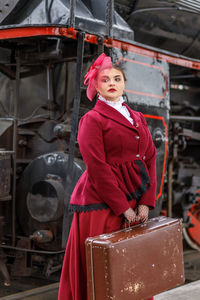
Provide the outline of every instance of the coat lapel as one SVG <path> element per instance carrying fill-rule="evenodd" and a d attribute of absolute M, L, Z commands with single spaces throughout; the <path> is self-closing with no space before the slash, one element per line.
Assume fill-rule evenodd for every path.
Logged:
<path fill-rule="evenodd" d="M 100 100 L 98 100 L 94 108 L 92 109 L 107 117 L 108 118 L 113 120 L 125 126 L 134 130 L 137 130 L 123 115 L 114 108 L 108 105 L 102 101 Z M 128 110 L 129 110 L 130 114 L 134 121 L 134 125 L 135 123 L 135 119 L 131 111 L 127 105 L 126 106 Z"/>

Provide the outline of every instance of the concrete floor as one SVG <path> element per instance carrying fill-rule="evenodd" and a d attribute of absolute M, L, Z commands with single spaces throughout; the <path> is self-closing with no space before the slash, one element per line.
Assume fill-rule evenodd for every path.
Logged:
<path fill-rule="evenodd" d="M 193 282 L 176 288 L 160 294 L 154 297 L 154 300 L 200 300 L 200 280 Z"/>
<path fill-rule="evenodd" d="M 154 296 L 154 300 L 200 300 L 200 280 L 187 284 L 181 286 L 158 295 Z M 31 291 L 26 291 L 21 293 L 15 294 L 1 298 L 0 299 L 1 300 L 53 300 L 57 300 L 59 282 L 45 287 L 42 287 L 35 289 Z"/>
<path fill-rule="evenodd" d="M 36 288 L 22 292 L 16 293 L 17 294 L 8 295 L 4 297 L 0 297 L 0 300 L 57 300 L 58 298 L 58 291 L 59 283 L 55 283 L 41 287 Z"/>

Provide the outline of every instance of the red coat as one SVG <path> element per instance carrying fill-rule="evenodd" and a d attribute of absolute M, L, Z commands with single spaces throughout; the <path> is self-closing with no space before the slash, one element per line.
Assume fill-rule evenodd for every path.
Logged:
<path fill-rule="evenodd" d="M 136 199 L 139 204 L 147 205 L 151 208 L 155 208 L 156 190 L 156 151 L 146 122 L 143 114 L 132 110 L 125 104 L 134 122 L 133 126 L 120 112 L 102 101 L 98 100 L 94 108 L 83 116 L 79 124 L 78 142 L 82 156 L 87 168 L 79 180 L 72 195 L 70 203 L 70 209 L 74 211 L 87 211 L 107 208 L 109 206 L 116 215 L 120 215 L 130 207 L 129 202 L 132 199 Z"/>
<path fill-rule="evenodd" d="M 153 208 L 155 204 L 156 180 L 156 151 L 149 131 L 145 120 L 142 114 L 134 111 L 127 107 L 134 121 L 134 126 L 119 112 L 105 103 L 99 100 L 93 110 L 84 115 L 80 122 L 79 128 L 78 141 L 82 155 L 87 167 L 76 186 L 72 195 L 70 203 L 70 208 L 75 211 L 80 211 L 74 214 L 67 245 L 60 283 L 58 300 L 87 300 L 86 264 L 85 251 L 85 239 L 90 236 L 96 236 L 100 234 L 107 233 L 118 230 L 122 228 L 123 222 L 122 213 L 130 207 L 135 209 L 136 201 L 130 199 L 137 199 L 138 203 L 148 205 Z"/>

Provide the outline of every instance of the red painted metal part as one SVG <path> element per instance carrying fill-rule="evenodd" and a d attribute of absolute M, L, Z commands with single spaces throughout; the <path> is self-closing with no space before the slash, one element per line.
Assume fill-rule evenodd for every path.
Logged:
<path fill-rule="evenodd" d="M 0 40 L 7 39 L 11 39 L 28 37 L 41 36 L 50 36 L 67 37 L 75 39 L 77 38 L 77 31 L 72 28 L 49 27 L 20 27 L 18 28 L 14 28 L 0 29 Z"/>
<path fill-rule="evenodd" d="M 137 54 L 153 58 L 157 60 L 165 61 L 165 62 L 185 67 L 200 70 L 200 62 L 189 58 L 185 58 L 174 56 L 171 54 L 166 54 L 142 47 L 142 46 L 132 44 L 116 40 L 112 40 L 112 47 L 118 48 Z M 106 47 L 110 47 L 110 42 L 109 44 L 105 42 Z"/>
<path fill-rule="evenodd" d="M 160 116 L 150 115 L 144 114 L 145 118 L 150 118 L 160 120 L 162 121 L 165 128 L 165 145 L 164 160 L 163 164 L 162 177 L 161 181 L 160 188 L 159 192 L 156 198 L 157 202 L 158 200 L 162 194 L 162 192 L 164 181 L 165 170 L 167 158 L 167 125 L 165 121 L 164 117 Z"/>
<path fill-rule="evenodd" d="M 137 54 L 153 58 L 173 64 L 193 69 L 200 70 L 200 62 L 192 59 L 182 57 L 178 57 L 174 55 L 170 54 L 165 54 L 154 50 L 148 49 L 142 46 L 129 43 L 109 38 L 104 40 L 104 45 L 108 47 L 112 47 L 117 48 L 131 52 Z M 24 27 L 0 29 L 0 40 L 20 38 L 38 36 L 50 36 L 65 37 L 69 38 L 76 39 L 78 31 L 73 28 L 53 27 L 41 27 Z M 86 34 L 85 41 L 90 43 L 97 44 L 98 42 L 98 37 L 94 35 L 90 34 Z"/>
<path fill-rule="evenodd" d="M 197 203 L 196 203 L 192 205 L 191 206 L 188 212 L 188 216 L 190 217 L 190 221 L 193 226 L 188 228 L 187 231 L 191 239 L 199 246 L 200 246 L 200 198 L 199 196 Z M 200 193 L 200 190 L 196 191 L 199 193 Z"/>

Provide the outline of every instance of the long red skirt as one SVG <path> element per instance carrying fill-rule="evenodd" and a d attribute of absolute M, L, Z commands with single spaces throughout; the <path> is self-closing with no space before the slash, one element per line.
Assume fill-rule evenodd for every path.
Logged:
<path fill-rule="evenodd" d="M 113 212 L 109 209 L 103 209 L 105 210 L 90 211 L 88 212 L 74 213 L 73 219 L 68 240 L 65 255 L 60 282 L 58 300 L 87 300 L 87 279 L 86 268 L 85 245 L 85 241 L 87 237 L 91 237 L 99 235 L 104 233 L 108 233 L 119 230 L 122 225 L 122 217 L 115 216 Z M 134 209 L 135 205 L 135 200 L 131 201 L 131 205 Z M 152 300 L 152 298 L 146 300 Z"/>

